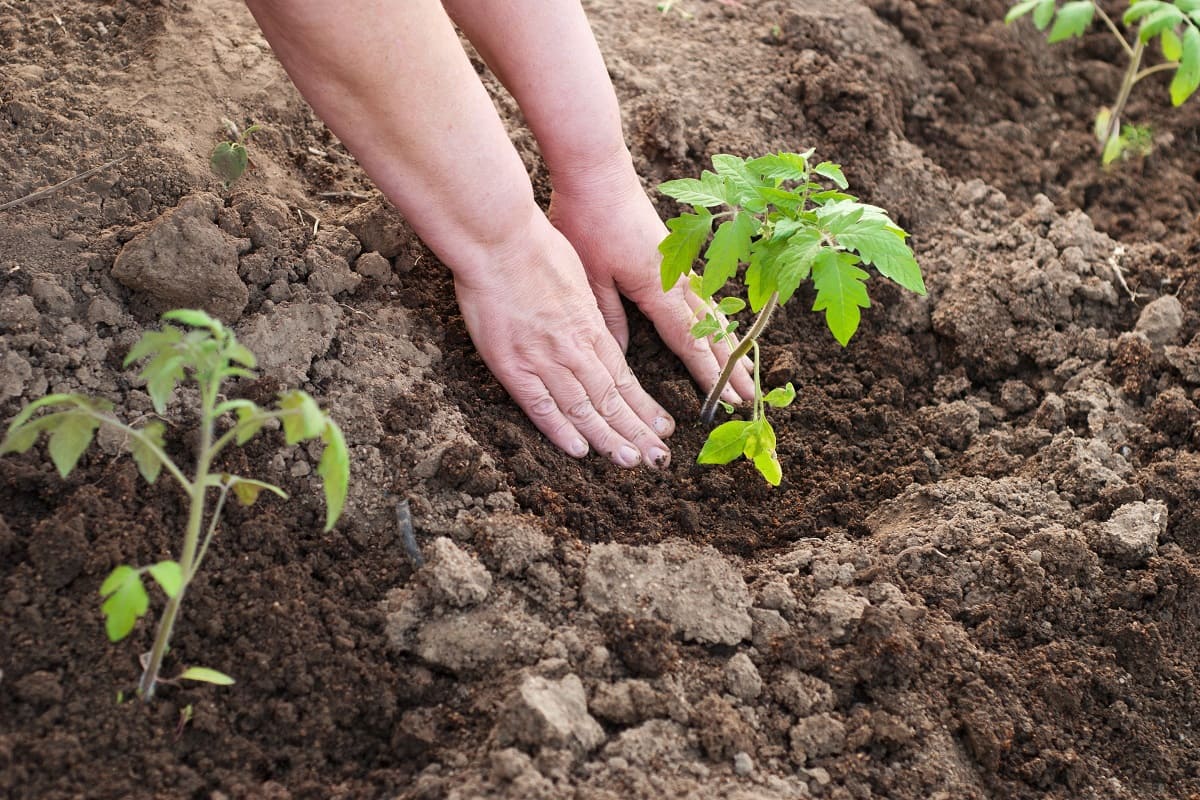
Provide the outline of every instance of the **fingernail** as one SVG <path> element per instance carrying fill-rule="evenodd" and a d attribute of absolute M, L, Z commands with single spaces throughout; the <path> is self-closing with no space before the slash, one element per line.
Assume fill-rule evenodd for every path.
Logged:
<path fill-rule="evenodd" d="M 652 426 L 656 433 L 660 435 L 666 435 L 672 428 L 671 420 L 665 417 L 659 416 L 654 419 Z"/>
<path fill-rule="evenodd" d="M 669 465 L 670 455 L 668 451 L 656 447 L 650 449 L 648 454 L 651 463 L 658 469 L 662 469 Z"/>
<path fill-rule="evenodd" d="M 587 455 L 589 448 L 587 442 L 581 439 L 578 439 L 571 443 L 569 449 L 569 453 L 576 458 L 581 458 Z"/>
<path fill-rule="evenodd" d="M 635 467 L 640 461 L 640 454 L 637 449 L 629 445 L 623 445 L 619 450 L 617 454 L 616 460 L 619 465 L 626 467 Z"/>

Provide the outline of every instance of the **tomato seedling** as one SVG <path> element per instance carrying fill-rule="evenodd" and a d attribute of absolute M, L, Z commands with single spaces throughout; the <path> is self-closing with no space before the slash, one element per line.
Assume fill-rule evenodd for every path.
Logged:
<path fill-rule="evenodd" d="M 203 561 L 230 493 L 243 505 L 253 505 L 264 490 L 287 499 L 282 488 L 259 480 L 213 471 L 213 462 L 228 445 L 245 445 L 270 419 L 279 421 L 288 445 L 319 438 L 325 445 L 318 467 L 326 501 L 326 531 L 338 520 L 346 499 L 349 477 L 349 453 L 341 430 L 307 393 L 297 390 L 282 393 L 275 409 L 265 409 L 246 399 L 220 399 L 223 381 L 235 377 L 251 377 L 257 359 L 224 325 L 200 310 L 175 310 L 164 315 L 165 320 L 181 323 L 187 330 L 167 324 L 160 330 L 147 332 L 126 355 L 125 366 L 145 360 L 141 373 L 156 412 L 161 416 L 174 389 L 189 373 L 199 388 L 199 433 L 194 471 L 190 479 L 165 451 L 165 424 L 157 419 L 135 428 L 114 416 L 109 401 L 76 394 L 52 394 L 30 403 L 12 420 L 0 445 L 0 454 L 25 452 L 33 446 L 42 432 L 48 435 L 48 454 L 61 477 L 69 476 L 102 424 L 124 433 L 135 465 L 147 482 L 153 484 L 164 470 L 179 483 L 188 498 L 188 518 L 179 559 L 138 567 L 122 564 L 115 568 L 99 587 L 107 635 L 112 642 L 123 640 L 150 606 L 142 576 L 148 575 L 168 597 L 137 691 L 143 701 L 152 700 L 158 682 L 193 680 L 223 685 L 234 683 L 231 677 L 207 667 L 190 666 L 169 681 L 159 675 L 184 595 Z M 218 422 L 228 414 L 234 421 L 219 433 Z M 216 492 L 215 505 L 208 511 L 209 490 Z"/>
<path fill-rule="evenodd" d="M 712 430 L 698 457 L 699 464 L 726 464 L 744 455 L 771 485 L 779 485 L 783 471 L 776 453 L 776 435 L 765 415 L 766 406 L 785 408 L 796 398 L 792 384 L 763 393 L 758 340 L 777 306 L 789 301 L 803 282 L 811 279 L 815 292 L 814 311 L 824 311 L 826 323 L 837 341 L 844 347 L 858 328 L 862 309 L 871 306 L 865 283 L 869 276 L 859 265 L 873 265 L 879 273 L 917 294 L 926 293 L 920 269 L 906 241 L 908 234 L 893 222 L 883 209 L 862 203 L 844 191 L 848 186 L 840 166 L 829 162 L 812 163 L 812 148 L 803 153 L 781 153 L 748 160 L 725 154 L 713 155 L 714 172 L 705 170 L 699 179 L 672 180 L 659 185 L 659 191 L 694 208 L 666 222 L 670 232 L 660 245 L 662 286 L 667 292 L 685 278 L 703 301 L 702 316 L 693 326 L 693 336 L 727 342 L 733 353 L 701 409 L 701 421 L 711 425 L 721 394 L 741 357 L 753 355 L 755 394 L 750 421 L 729 421 Z M 730 295 L 714 303 L 712 298 L 734 278 L 744 263 L 745 298 Z M 758 314 L 743 338 L 736 337 L 738 323 L 724 318 L 747 307 Z M 700 275 L 691 268 L 703 249 L 704 266 Z"/>
<path fill-rule="evenodd" d="M 217 144 L 210 156 L 210 167 L 223 180 L 226 190 L 241 177 L 249 163 L 249 154 L 247 145 L 251 136 L 262 128 L 259 124 L 252 124 L 243 131 L 239 131 L 237 127 L 230 119 L 223 120 L 231 139 Z"/>
<path fill-rule="evenodd" d="M 1127 58 L 1125 72 L 1113 106 L 1100 108 L 1095 120 L 1095 130 L 1103 164 L 1107 165 L 1123 156 L 1143 156 L 1149 153 L 1151 146 L 1148 127 L 1123 124 L 1122 116 L 1134 86 L 1147 77 L 1162 72 L 1174 72 L 1168 91 L 1173 106 L 1179 106 L 1195 93 L 1200 84 L 1200 0 L 1133 0 L 1121 19 L 1124 25 L 1135 29 L 1132 43 L 1103 8 L 1092 0 L 1073 0 L 1061 4 L 1054 0 L 1024 0 L 1012 6 L 1005 17 L 1006 24 L 1029 14 L 1038 31 L 1048 30 L 1047 41 L 1053 43 L 1081 36 L 1098 17 L 1120 44 Z M 1157 38 L 1164 61 L 1148 68 L 1142 68 L 1146 47 Z"/>

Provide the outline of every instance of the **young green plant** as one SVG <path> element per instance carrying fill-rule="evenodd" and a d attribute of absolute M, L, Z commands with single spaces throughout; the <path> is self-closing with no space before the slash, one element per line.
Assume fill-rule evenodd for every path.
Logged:
<path fill-rule="evenodd" d="M 1073 0 L 1061 3 L 1056 0 L 1024 0 L 1012 6 L 1005 17 L 1006 24 L 1030 14 L 1035 28 L 1047 32 L 1048 42 L 1054 43 L 1083 35 L 1098 18 L 1118 41 L 1127 58 L 1126 68 L 1115 101 L 1111 107 L 1103 107 L 1097 114 L 1094 127 L 1103 164 L 1107 165 L 1124 156 L 1143 156 L 1149 153 L 1151 146 L 1148 127 L 1123 124 L 1123 114 L 1134 86 L 1144 79 L 1161 72 L 1174 73 L 1168 89 L 1172 105 L 1179 106 L 1195 93 L 1200 84 L 1200 0 L 1132 0 L 1122 19 L 1123 24 L 1134 31 L 1132 42 L 1100 5 L 1092 0 Z M 1164 61 L 1146 68 L 1142 67 L 1146 47 L 1157 38 Z"/>
<path fill-rule="evenodd" d="M 844 191 L 848 185 L 840 166 L 829 162 L 812 163 L 813 149 L 800 153 L 781 153 L 748 160 L 723 153 L 712 157 L 714 172 L 705 170 L 699 179 L 669 180 L 658 187 L 663 193 L 693 208 L 666 222 L 670 232 L 660 245 L 662 286 L 667 292 L 685 278 L 704 303 L 692 335 L 727 342 L 733 353 L 701 409 L 701 421 L 711 425 L 722 392 L 740 359 L 753 355 L 755 396 L 748 421 L 732 420 L 714 428 L 697 458 L 700 464 L 726 464 L 744 455 L 770 484 L 779 485 L 783 471 L 776 452 L 776 434 L 766 416 L 766 406 L 785 408 L 796 398 L 792 384 L 762 392 L 759 339 L 776 308 L 790 301 L 802 283 L 810 279 L 815 290 L 814 311 L 824 311 L 827 327 L 844 347 L 858 328 L 862 309 L 871 306 L 865 283 L 869 276 L 859 265 L 873 265 L 879 273 L 917 294 L 926 293 L 920 269 L 906 241 L 908 235 L 880 208 L 862 203 Z M 737 337 L 738 322 L 725 319 L 748 306 L 757 315 L 744 337 Z M 735 295 L 713 300 L 729 284 L 744 264 L 745 299 Z M 702 273 L 692 271 L 703 249 Z"/>
<path fill-rule="evenodd" d="M 113 570 L 99 588 L 107 635 L 112 642 L 124 639 L 150 607 L 142 576 L 148 575 L 168 597 L 138 687 L 138 696 L 150 702 L 158 683 L 186 679 L 225 685 L 234 683 L 231 677 L 207 667 L 189 666 L 171 680 L 159 676 L 185 593 L 202 563 L 230 493 L 243 505 L 252 505 L 264 490 L 287 499 L 281 487 L 258 480 L 213 470 L 215 460 L 230 445 L 245 445 L 271 420 L 279 421 L 288 445 L 319 438 L 325 445 L 318 467 L 326 500 L 326 531 L 339 519 L 346 498 L 349 478 L 349 453 L 341 430 L 307 393 L 297 390 L 282 393 L 275 408 L 265 409 L 246 399 L 222 399 L 222 385 L 228 378 L 252 376 L 257 359 L 225 326 L 200 310 L 175 310 L 164 315 L 165 320 L 182 324 L 186 329 L 167 324 L 160 330 L 146 333 L 127 355 L 125 365 L 146 360 L 141 372 L 156 413 L 161 416 L 174 389 L 189 374 L 198 386 L 200 427 L 194 467 L 191 477 L 165 452 L 165 424 L 157 419 L 136 427 L 114 417 L 110 401 L 74 394 L 53 394 L 30 403 L 12 420 L 0 445 L 0 454 L 29 451 L 42 433 L 48 434 L 48 453 L 60 476 L 68 477 L 102 425 L 124 433 L 134 462 L 147 482 L 153 484 L 164 470 L 181 486 L 187 499 L 188 518 L 179 559 L 138 567 L 122 564 Z M 228 414 L 234 420 L 221 432 L 217 424 Z M 214 491 L 217 497 L 211 510 L 207 500 Z"/>
<path fill-rule="evenodd" d="M 229 140 L 218 143 L 210 155 L 210 167 L 223 180 L 226 190 L 241 177 L 249 163 L 249 154 L 247 145 L 251 136 L 262 128 L 259 124 L 252 124 L 242 131 L 229 119 L 223 120 L 230 136 Z"/>

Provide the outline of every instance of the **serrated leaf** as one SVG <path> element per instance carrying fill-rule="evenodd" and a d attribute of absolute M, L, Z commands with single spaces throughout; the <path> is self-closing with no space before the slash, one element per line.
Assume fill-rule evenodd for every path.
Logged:
<path fill-rule="evenodd" d="M 182 568 L 178 562 L 171 560 L 163 560 L 147 568 L 147 571 L 169 598 L 174 598 L 182 588 L 184 580 Z"/>
<path fill-rule="evenodd" d="M 1173 5 L 1163 3 L 1162 7 L 1152 12 L 1143 19 L 1138 30 L 1139 39 L 1143 42 L 1148 42 L 1163 31 L 1169 28 L 1173 28 L 1183 21 L 1185 14 Z"/>
<path fill-rule="evenodd" d="M 837 240 L 842 246 L 857 253 L 865 263 L 873 264 L 879 272 L 907 289 L 921 295 L 927 294 L 918 263 L 905 241 L 907 234 L 897 226 L 884 224 L 874 220 L 869 222 L 861 222 L 837 236 Z"/>
<path fill-rule="evenodd" d="M 106 632 L 110 641 L 116 642 L 126 637 L 133 628 L 139 618 L 145 614 L 149 606 L 149 598 L 143 585 L 138 570 L 126 565 L 120 565 L 113 570 L 100 587 L 100 595 L 105 599 L 101 606 L 101 610 L 105 617 Z"/>
<path fill-rule="evenodd" d="M 235 441 L 239 446 L 243 445 L 252 438 L 260 431 L 269 416 L 252 403 L 248 405 L 237 407 L 238 422 L 236 428 Z"/>
<path fill-rule="evenodd" d="M 660 270 L 663 290 L 668 291 L 674 287 L 680 277 L 688 273 L 710 233 L 713 219 L 712 213 L 700 207 L 697 214 L 684 213 L 675 218 L 667 220 L 666 224 L 671 233 L 660 243 L 658 249 L 663 258 Z"/>
<path fill-rule="evenodd" d="M 11 421 L 9 426 L 10 430 L 21 425 L 31 418 L 36 411 L 49 405 L 87 404 L 90 400 L 82 395 L 70 393 L 58 393 L 48 395 L 33 401 L 23 408 Z"/>
<path fill-rule="evenodd" d="M 220 336 L 225 332 L 224 325 L 202 310 L 194 309 L 175 309 L 162 314 L 162 319 L 169 321 L 178 322 L 191 327 L 207 329 L 215 335 Z"/>
<path fill-rule="evenodd" d="M 657 189 L 662 193 L 679 201 L 693 206 L 706 207 L 720 206 L 730 203 L 729 190 L 723 178 L 706 170 L 702 174 L 700 179 L 687 178 L 663 182 Z"/>
<path fill-rule="evenodd" d="M 281 417 L 286 443 L 290 445 L 315 438 L 321 435 L 325 426 L 325 417 L 315 400 L 305 392 L 297 389 L 281 395 L 278 405 L 282 413 Z"/>
<path fill-rule="evenodd" d="M 717 305 L 717 310 L 721 313 L 727 315 L 735 314 L 743 310 L 746 306 L 746 302 L 739 297 L 725 297 Z"/>
<path fill-rule="evenodd" d="M 813 283 L 817 293 L 813 311 L 825 311 L 827 325 L 839 343 L 844 347 L 858 328 L 861 317 L 860 309 L 870 307 L 870 302 L 864 282 L 870 275 L 856 266 L 858 258 L 847 253 L 824 249 L 817 257 L 813 265 Z"/>
<path fill-rule="evenodd" d="M 714 334 L 721 331 L 721 324 L 710 314 L 703 319 L 696 322 L 689 331 L 694 339 L 700 339 Z"/>
<path fill-rule="evenodd" d="M 822 247 L 822 237 L 820 231 L 812 228 L 804 228 L 788 239 L 775 257 L 776 283 L 780 304 L 786 303 L 793 295 L 801 283 L 809 277 L 813 261 Z"/>
<path fill-rule="evenodd" d="M 253 352 L 243 345 L 235 341 L 230 344 L 228 350 L 229 359 L 251 369 L 257 367 L 257 359 Z"/>
<path fill-rule="evenodd" d="M 1054 43 L 1082 35 L 1091 24 L 1095 11 L 1095 6 L 1092 0 L 1073 0 L 1062 5 L 1059 9 L 1057 17 L 1047 39 L 1048 43 Z"/>
<path fill-rule="evenodd" d="M 151 398 L 155 412 L 164 415 L 168 401 L 177 384 L 185 378 L 185 357 L 170 350 L 156 354 L 139 374 L 146 380 L 146 389 Z"/>
<path fill-rule="evenodd" d="M 1159 0 L 1138 0 L 1138 2 L 1133 2 L 1123 15 L 1122 19 L 1123 23 L 1127 26 L 1153 12 L 1160 9 L 1168 4 Z"/>
<path fill-rule="evenodd" d="M 212 169 L 224 182 L 228 186 L 241 177 L 248 165 L 248 151 L 241 143 L 221 142 L 215 147 L 210 156 L 210 165 Z"/>
<path fill-rule="evenodd" d="M 697 463 L 706 464 L 727 464 L 742 455 L 748 438 L 752 431 L 752 422 L 734 420 L 721 424 L 710 433 L 697 458 Z"/>
<path fill-rule="evenodd" d="M 759 312 L 777 290 L 778 278 L 777 256 L 786 243 L 765 238 L 755 241 L 752 246 L 750 262 L 745 274 L 748 300 L 752 311 Z"/>
<path fill-rule="evenodd" d="M 719 176 L 725 179 L 728 190 L 728 197 L 732 205 L 744 206 L 753 211 L 761 211 L 764 207 L 760 200 L 756 190 L 760 184 L 757 178 L 747 167 L 744 159 L 728 154 L 717 154 L 712 157 L 712 162 Z"/>
<path fill-rule="evenodd" d="M 325 444 L 325 448 L 318 465 L 317 474 L 322 477 L 327 509 L 325 531 L 330 530 L 341 515 L 347 495 L 350 470 L 350 462 L 348 450 L 343 433 L 333 420 L 328 419 L 322 438 Z"/>
<path fill-rule="evenodd" d="M 841 189 L 847 189 L 848 183 L 839 165 L 828 162 L 823 162 L 814 167 L 814 172 L 827 178 L 832 181 Z"/>
<path fill-rule="evenodd" d="M 796 392 L 792 383 L 788 382 L 785 387 L 778 387 L 773 389 L 764 396 L 764 401 L 769 405 L 779 408 L 784 408 L 790 405 L 794 400 L 796 396 Z"/>
<path fill-rule="evenodd" d="M 1173 29 L 1169 28 L 1160 33 L 1160 45 L 1163 56 L 1167 61 L 1176 62 L 1180 60 L 1182 53 L 1182 42 L 1178 34 Z"/>
<path fill-rule="evenodd" d="M 1025 0 L 1011 7 L 1004 19 L 1005 23 L 1009 24 L 1028 13 L 1042 1 L 1040 0 Z"/>
<path fill-rule="evenodd" d="M 788 153 L 778 153 L 756 158 L 745 163 L 748 169 L 765 179 L 776 180 L 786 180 L 802 182 L 807 181 L 809 172 L 807 158 L 814 152 L 810 149 L 806 154 Z"/>
<path fill-rule="evenodd" d="M 146 332 L 130 350 L 122 363 L 126 367 L 149 355 L 172 351 L 175 345 L 181 342 L 184 334 L 180 329 L 165 324 L 161 330 Z"/>
<path fill-rule="evenodd" d="M 232 685 L 236 682 L 232 677 L 214 669 L 203 667 L 189 667 L 182 672 L 177 678 L 181 680 L 189 680 L 225 686 Z"/>
<path fill-rule="evenodd" d="M 755 189 L 762 199 L 781 210 L 791 213 L 798 213 L 803 202 L 803 198 L 799 193 L 771 187 L 761 186 Z"/>
<path fill-rule="evenodd" d="M 1050 23 L 1054 16 L 1056 8 L 1056 4 L 1055 0 L 1040 0 L 1033 12 L 1033 21 L 1035 26 L 1039 31 L 1044 30 Z"/>
<path fill-rule="evenodd" d="M 832 236 L 838 236 L 845 230 L 859 223 L 867 214 L 870 207 L 865 204 L 849 201 L 837 201 L 820 206 L 816 211 L 817 220 L 820 227 Z"/>
<path fill-rule="evenodd" d="M 731 220 L 724 222 L 719 226 L 705 254 L 705 264 L 700 293 L 702 297 L 708 298 L 721 289 L 736 273 L 739 263 L 749 261 L 751 241 L 757 226 L 755 218 L 748 213 L 740 212 Z"/>
<path fill-rule="evenodd" d="M 66 478 L 75 467 L 79 459 L 90 444 L 101 421 L 82 411 L 79 412 L 63 412 L 50 433 L 48 450 L 50 457 L 61 477 Z"/>
<path fill-rule="evenodd" d="M 1200 31 L 1195 26 L 1187 25 L 1182 38 L 1180 63 L 1170 85 L 1170 94 L 1173 106 L 1178 106 L 1187 100 L 1200 86 Z"/>
<path fill-rule="evenodd" d="M 161 471 L 163 463 L 157 452 L 144 441 L 136 437 L 132 437 L 129 446 L 133 458 L 143 478 L 151 485 L 155 482 Z M 161 450 L 164 444 L 165 425 L 159 421 L 151 421 L 140 429 L 140 433 Z"/>

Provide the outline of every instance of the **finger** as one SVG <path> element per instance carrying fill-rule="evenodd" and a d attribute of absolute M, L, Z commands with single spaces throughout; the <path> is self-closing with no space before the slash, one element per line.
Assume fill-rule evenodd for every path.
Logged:
<path fill-rule="evenodd" d="M 608 400 L 609 405 L 617 408 L 617 415 L 610 416 L 604 406 L 597 402 L 598 409 L 614 428 L 640 448 L 646 463 L 663 468 L 669 463 L 670 454 L 662 439 L 674 432 L 674 420 L 667 411 L 644 390 L 613 341 L 602 340 L 596 343 L 596 355 L 607 370 L 607 375 L 603 378 L 597 373 L 594 384 L 583 381 L 595 403 L 598 392 L 605 393 L 615 390 L 622 402 Z"/>
<path fill-rule="evenodd" d="M 676 287 L 669 293 L 655 295 L 640 305 L 646 316 L 650 318 L 663 341 L 680 359 L 703 390 L 707 393 L 714 386 L 721 372 L 721 367 L 707 339 L 695 339 L 690 332 L 696 318 L 680 288 Z M 740 402 L 740 398 L 735 396 L 730 402 Z"/>
<path fill-rule="evenodd" d="M 620 434 L 600 411 L 601 407 L 612 416 L 619 414 L 619 406 L 624 406 L 628 414 L 633 415 L 613 387 L 612 393 L 601 390 L 594 399 L 579 378 L 596 372 L 595 368 L 589 370 L 578 364 L 575 371 L 566 367 L 556 367 L 545 374 L 544 379 L 546 387 L 550 392 L 562 413 L 575 429 L 584 436 L 594 449 L 610 458 L 618 466 L 630 468 L 642 463 L 642 451 L 628 439 Z"/>
<path fill-rule="evenodd" d="M 598 306 L 607 328 L 618 344 L 622 353 L 627 351 L 629 339 L 628 320 L 622 302 L 620 294 L 614 283 L 610 282 L 605 285 L 589 281 Z"/>
<path fill-rule="evenodd" d="M 503 376 L 496 375 L 514 400 L 536 426 L 552 443 L 573 457 L 582 458 L 589 452 L 588 442 L 575 425 L 565 416 L 544 382 L 535 373 L 525 373 L 508 380 Z"/>

